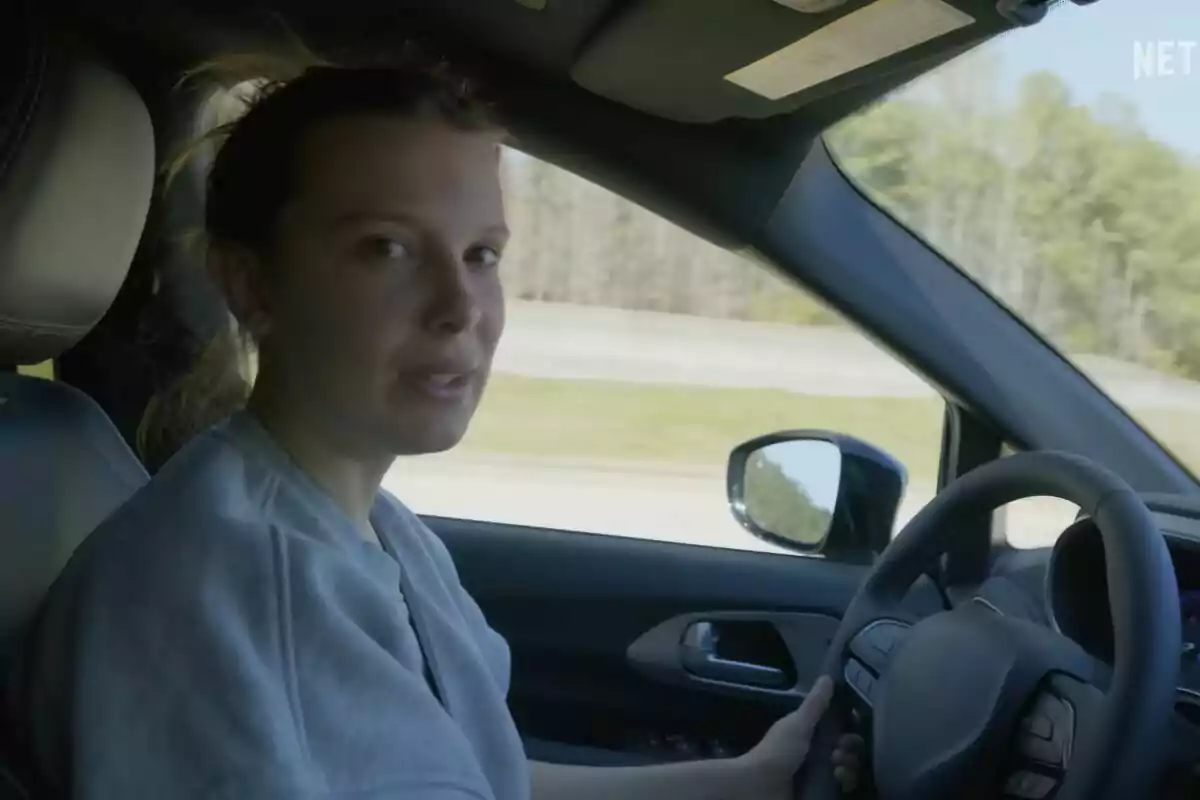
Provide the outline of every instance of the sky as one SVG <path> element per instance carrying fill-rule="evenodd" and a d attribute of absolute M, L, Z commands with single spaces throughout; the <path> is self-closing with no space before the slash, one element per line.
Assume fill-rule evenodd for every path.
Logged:
<path fill-rule="evenodd" d="M 1193 155 L 1200 155 L 1200 0 L 1100 0 L 1089 7 L 1063 2 L 1041 24 L 1003 36 L 986 46 L 1002 54 L 1005 84 L 1015 85 L 1024 74 L 1047 69 L 1058 74 L 1071 86 L 1078 99 L 1089 103 L 1107 91 L 1131 100 L 1139 109 L 1142 125 L 1153 137 Z M 1138 56 L 1147 59 L 1152 72 L 1137 69 Z"/>
<path fill-rule="evenodd" d="M 767 458 L 776 463 L 791 480 L 803 487 L 815 505 L 831 511 L 836 501 L 840 480 L 841 455 L 837 446 L 829 442 L 801 440 L 778 443 L 768 447 L 765 454 Z"/>

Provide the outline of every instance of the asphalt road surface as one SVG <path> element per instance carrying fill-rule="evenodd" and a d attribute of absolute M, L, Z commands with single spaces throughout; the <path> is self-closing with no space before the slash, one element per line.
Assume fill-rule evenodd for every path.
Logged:
<path fill-rule="evenodd" d="M 903 364 L 854 329 L 757 323 L 614 309 L 517 301 L 510 304 L 507 325 L 494 365 L 497 371 L 534 377 L 606 379 L 637 382 L 780 389 L 809 395 L 911 397 L 934 396 L 932 388 Z M 1077 356 L 1072 359 L 1121 404 L 1129 408 L 1200 409 L 1200 384 L 1160 373 L 1147 368 L 1102 357 Z"/>

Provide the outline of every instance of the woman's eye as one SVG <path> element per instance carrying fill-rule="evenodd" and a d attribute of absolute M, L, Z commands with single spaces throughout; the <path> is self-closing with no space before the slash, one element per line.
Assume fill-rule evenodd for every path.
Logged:
<path fill-rule="evenodd" d="M 384 236 L 375 236 L 367 240 L 366 247 L 368 255 L 375 259 L 396 261 L 408 259 L 411 254 L 409 248 L 404 244 L 396 239 Z"/>
<path fill-rule="evenodd" d="M 500 263 L 501 255 L 497 249 L 491 247 L 484 246 L 473 249 L 468 255 L 468 262 L 484 268 L 491 268 L 496 266 Z"/>

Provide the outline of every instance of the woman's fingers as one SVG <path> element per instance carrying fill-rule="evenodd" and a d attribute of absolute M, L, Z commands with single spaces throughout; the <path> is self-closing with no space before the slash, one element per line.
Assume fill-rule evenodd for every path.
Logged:
<path fill-rule="evenodd" d="M 839 766 L 834 768 L 834 776 L 840 787 L 844 793 L 851 793 L 857 789 L 859 781 L 859 776 L 857 771 L 843 766 Z"/>
<path fill-rule="evenodd" d="M 854 734 L 847 734 L 840 737 L 836 748 L 832 756 L 832 762 L 834 766 L 834 776 L 844 793 L 850 793 L 856 790 L 860 784 L 865 746 L 865 740 L 861 736 Z"/>
<path fill-rule="evenodd" d="M 844 734 L 839 738 L 837 748 L 850 753 L 862 753 L 865 749 L 865 740 L 861 735 L 855 734 Z"/>
<path fill-rule="evenodd" d="M 811 739 L 815 729 L 831 703 L 834 693 L 834 683 L 828 676 L 821 676 L 813 685 L 797 712 L 797 722 L 795 734 L 804 738 L 806 745 Z"/>

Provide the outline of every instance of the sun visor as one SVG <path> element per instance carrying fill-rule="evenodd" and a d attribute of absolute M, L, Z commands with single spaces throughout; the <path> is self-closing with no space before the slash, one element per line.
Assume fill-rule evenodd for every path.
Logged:
<path fill-rule="evenodd" d="M 940 0 L 877 0 L 866 7 L 849 14 L 773 53 L 725 76 L 728 81 L 771 100 L 777 100 L 861 69 L 970 25 L 975 21 L 970 15 Z"/>
<path fill-rule="evenodd" d="M 603 27 L 578 57 L 570 73 L 577 84 L 601 96 L 655 115 L 679 121 L 707 123 L 729 118 L 762 118 L 790 112 L 814 100 L 907 67 L 917 73 L 949 52 L 958 52 L 1011 26 L 996 12 L 994 0 L 768 0 L 645 0 L 630 4 Z"/>

